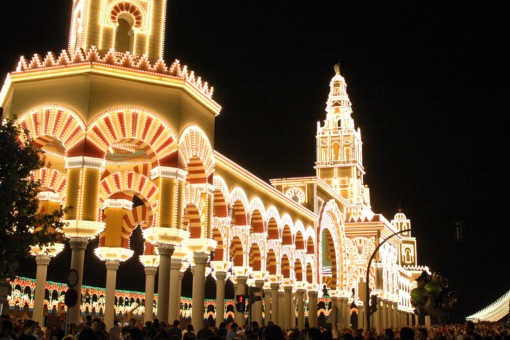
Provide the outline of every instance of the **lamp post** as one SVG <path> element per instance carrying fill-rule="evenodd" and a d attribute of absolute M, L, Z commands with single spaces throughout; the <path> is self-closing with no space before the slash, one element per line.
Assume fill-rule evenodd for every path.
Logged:
<path fill-rule="evenodd" d="M 369 332 L 371 327 L 370 324 L 370 318 L 371 314 L 369 308 L 370 295 L 369 294 L 369 279 L 370 269 L 373 259 L 381 246 L 390 239 L 395 236 L 402 233 L 411 231 L 411 229 L 403 229 L 405 230 L 398 231 L 386 237 L 375 249 L 371 255 L 370 259 L 368 263 L 366 276 L 365 299 L 365 307 L 366 323 L 366 327 Z"/>

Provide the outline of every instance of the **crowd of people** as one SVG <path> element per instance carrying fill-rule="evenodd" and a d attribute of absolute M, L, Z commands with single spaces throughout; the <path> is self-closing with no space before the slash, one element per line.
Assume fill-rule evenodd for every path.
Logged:
<path fill-rule="evenodd" d="M 284 329 L 270 322 L 265 326 L 259 327 L 258 322 L 253 322 L 246 327 L 233 323 L 222 322 L 218 327 L 206 325 L 196 333 L 192 325 L 182 327 L 177 319 L 172 325 L 156 320 L 142 324 L 131 318 L 128 325 L 121 326 L 117 320 L 109 330 L 101 319 L 87 316 L 85 322 L 78 325 L 72 324 L 68 325 L 66 330 L 59 325 L 52 327 L 43 327 L 32 320 L 19 320 L 14 321 L 8 316 L 2 315 L 0 322 L 0 340 L 510 340 L 510 323 L 479 323 L 475 324 L 469 321 L 464 324 L 453 324 L 428 328 L 422 326 L 384 329 L 367 331 L 360 329 L 356 329 L 332 327 L 310 327 L 307 323 L 303 329 Z"/>

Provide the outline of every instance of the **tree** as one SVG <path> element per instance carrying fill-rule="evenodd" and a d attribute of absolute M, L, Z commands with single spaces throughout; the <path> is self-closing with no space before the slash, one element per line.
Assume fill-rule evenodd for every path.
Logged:
<path fill-rule="evenodd" d="M 33 144 L 28 132 L 15 124 L 15 119 L 2 119 L 2 112 L 0 108 L 0 153 L 0 196 L 2 203 L 0 211 L 0 279 L 13 278 L 19 265 L 20 260 L 29 256 L 31 246 L 50 247 L 62 237 L 61 231 L 64 224 L 62 220 L 64 209 L 57 210 L 48 214 L 39 214 L 37 194 L 40 184 L 31 177 L 31 173 L 44 165 L 40 158 L 42 150 Z"/>

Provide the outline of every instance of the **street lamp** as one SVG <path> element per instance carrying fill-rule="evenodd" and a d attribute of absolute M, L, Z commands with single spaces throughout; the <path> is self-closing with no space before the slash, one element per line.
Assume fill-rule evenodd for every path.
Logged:
<path fill-rule="evenodd" d="M 398 231 L 386 237 L 375 249 L 372 254 L 368 263 L 366 277 L 365 302 L 365 306 L 366 324 L 367 330 L 370 331 L 370 318 L 372 313 L 369 312 L 369 303 L 370 299 L 369 290 L 369 280 L 370 268 L 373 260 L 380 247 L 386 242 L 393 237 L 399 234 L 406 232 L 410 232 L 412 230 L 410 229 L 403 229 L 405 230 Z"/>

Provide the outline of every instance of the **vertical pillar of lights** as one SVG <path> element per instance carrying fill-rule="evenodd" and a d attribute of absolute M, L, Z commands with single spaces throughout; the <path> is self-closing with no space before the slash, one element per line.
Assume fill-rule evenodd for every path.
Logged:
<path fill-rule="evenodd" d="M 311 328 L 312 327 L 318 327 L 318 319 L 317 315 L 318 309 L 317 311 L 318 292 L 314 289 L 316 285 L 310 284 L 308 287 L 308 303 L 309 313 L 308 322 Z"/>
<path fill-rule="evenodd" d="M 207 262 L 209 257 L 209 253 L 199 252 L 195 252 L 194 255 L 195 271 L 194 269 L 192 292 L 192 324 L 195 330 L 203 328 L 204 313 L 205 283 L 205 265 Z"/>
<path fill-rule="evenodd" d="M 71 269 L 75 269 L 78 273 L 78 282 L 75 288 L 78 294 L 78 301 L 81 301 L 81 291 L 83 275 L 84 253 L 86 247 L 89 239 L 94 237 L 104 229 L 104 223 L 97 221 L 98 217 L 98 198 L 100 177 L 105 164 L 105 160 L 101 158 L 96 158 L 79 156 L 66 158 L 67 179 L 66 192 L 66 199 L 65 206 L 73 207 L 64 215 L 64 220 L 67 224 L 63 229 L 64 235 L 70 239 L 72 253 L 71 258 Z M 79 324 L 80 319 L 81 305 L 77 304 L 73 307 L 69 308 L 69 323 Z"/>
<path fill-rule="evenodd" d="M 188 251 L 184 247 L 176 246 L 172 257 L 170 263 L 170 273 L 169 306 L 169 312 L 168 320 L 171 324 L 174 320 L 178 320 L 180 316 L 180 303 L 179 286 L 180 271 L 182 267 L 184 261 L 189 255 Z"/>
<path fill-rule="evenodd" d="M 144 305 L 145 309 L 144 318 L 144 322 L 153 321 L 154 319 L 154 305 L 153 307 L 154 301 L 155 277 L 159 263 L 159 257 L 155 255 L 141 255 L 140 258 L 141 263 L 144 265 L 145 277 L 145 303 Z"/>
<path fill-rule="evenodd" d="M 297 301 L 298 307 L 298 321 L 297 325 L 298 329 L 304 329 L 305 317 L 304 294 L 306 293 L 306 289 L 302 286 L 296 290 Z"/>
<path fill-rule="evenodd" d="M 292 292 L 294 287 L 294 283 L 293 280 L 289 279 L 284 279 L 283 286 L 285 294 L 284 315 L 284 321 L 282 325 L 282 327 L 287 328 L 293 328 L 294 326 L 295 313 L 293 308 L 292 307 Z"/>

